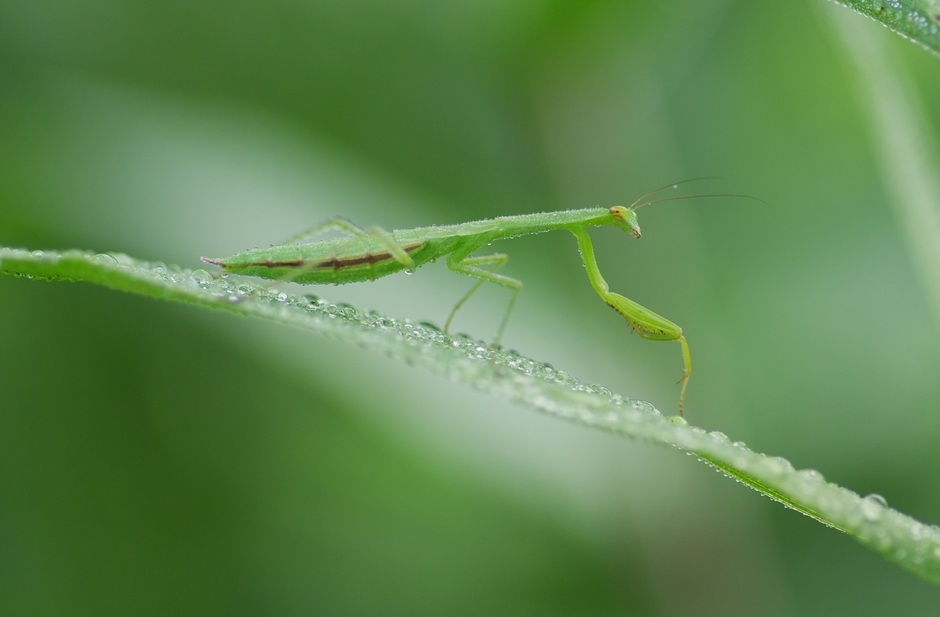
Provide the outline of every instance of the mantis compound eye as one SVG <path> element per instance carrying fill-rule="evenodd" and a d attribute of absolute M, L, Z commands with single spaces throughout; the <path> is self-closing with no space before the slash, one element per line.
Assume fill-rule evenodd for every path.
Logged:
<path fill-rule="evenodd" d="M 626 214 L 627 208 L 620 206 L 615 206 L 610 208 L 609 212 L 614 218 L 620 221 L 626 222 Z"/>

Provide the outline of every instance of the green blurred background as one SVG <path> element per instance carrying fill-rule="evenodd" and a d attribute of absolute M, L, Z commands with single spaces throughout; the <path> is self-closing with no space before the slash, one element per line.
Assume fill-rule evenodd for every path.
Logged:
<path fill-rule="evenodd" d="M 689 191 L 748 193 L 768 201 L 690 200 L 645 208 L 641 241 L 611 229 L 594 231 L 601 268 L 612 288 L 679 323 L 688 335 L 696 366 L 686 401 L 689 419 L 863 493 L 879 492 L 894 506 L 927 522 L 940 522 L 938 331 L 884 190 L 855 74 L 821 3 L 547 1 L 268 1 L 12 0 L 0 4 L 0 244 L 38 249 L 76 247 L 198 267 L 198 258 L 278 242 L 334 214 L 386 229 L 459 222 L 498 215 L 624 203 L 655 187 L 694 176 L 723 176 Z M 80 285 L 0 279 L 0 615 L 935 615 L 940 593 L 844 536 L 741 487 L 677 452 L 621 440 L 517 409 L 347 345 L 279 327 Z M 511 260 L 504 271 L 526 283 L 503 342 L 525 354 L 674 413 L 681 365 L 678 345 L 641 341 L 592 293 L 571 234 L 557 233 L 502 243 Z M 438 266 L 373 283 L 315 290 L 329 300 L 440 324 L 470 282 Z M 918 86 L 930 122 L 940 122 L 939 59 L 885 31 L 886 44 Z M 491 338 L 508 298 L 503 289 L 480 292 L 455 320 L 455 330 Z M 858 28 L 884 29 L 852 14 Z"/>

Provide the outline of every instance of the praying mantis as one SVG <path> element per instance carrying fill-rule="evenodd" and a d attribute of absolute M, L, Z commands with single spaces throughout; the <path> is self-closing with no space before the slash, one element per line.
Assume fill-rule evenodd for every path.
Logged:
<path fill-rule="evenodd" d="M 473 257 L 474 252 L 494 241 L 565 229 L 575 235 L 591 285 L 604 302 L 625 318 L 631 329 L 644 339 L 680 342 L 683 362 L 679 407 L 680 415 L 684 416 L 684 398 L 692 368 L 689 346 L 679 326 L 635 302 L 610 290 L 598 267 L 588 228 L 595 226 L 619 227 L 636 238 L 641 237 L 636 210 L 653 203 L 696 197 L 750 197 L 745 195 L 697 195 L 644 201 L 654 194 L 693 180 L 688 180 L 659 188 L 642 196 L 629 206 L 599 207 L 500 217 L 452 225 L 423 227 L 389 232 L 377 227 L 362 229 L 342 218 L 331 219 L 280 245 L 247 251 L 219 259 L 202 257 L 204 262 L 220 266 L 224 272 L 304 284 L 343 284 L 375 280 L 403 270 L 410 272 L 439 258 L 446 258 L 446 267 L 456 272 L 479 280 L 455 305 L 443 327 L 446 334 L 456 312 L 487 281 L 512 290 L 512 295 L 493 344 L 498 344 L 522 286 L 519 280 L 497 273 L 508 261 L 508 255 L 501 253 Z M 344 232 L 348 237 L 310 242 L 301 242 L 310 236 L 330 229 Z"/>

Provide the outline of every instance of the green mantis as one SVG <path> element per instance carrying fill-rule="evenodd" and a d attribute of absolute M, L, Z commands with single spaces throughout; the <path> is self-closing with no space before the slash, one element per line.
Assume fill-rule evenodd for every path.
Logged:
<path fill-rule="evenodd" d="M 443 327 L 446 333 L 456 312 L 486 281 L 511 289 L 512 295 L 496 336 L 494 346 L 501 337 L 522 285 L 519 280 L 497 273 L 508 261 L 508 255 L 501 253 L 473 257 L 474 252 L 494 241 L 557 230 L 568 230 L 576 238 L 591 285 L 604 302 L 624 317 L 634 332 L 649 340 L 678 341 L 681 346 L 684 367 L 679 400 L 680 415 L 684 415 L 684 397 L 692 367 L 689 347 L 680 327 L 646 308 L 610 290 L 598 267 L 588 229 L 594 226 L 617 226 L 637 238 L 642 236 L 635 211 L 648 204 L 684 198 L 677 197 L 643 201 L 653 194 L 682 183 L 676 183 L 647 193 L 629 206 L 600 207 L 501 217 L 447 226 L 435 226 L 388 232 L 376 227 L 363 230 L 342 218 L 332 219 L 280 245 L 247 251 L 222 259 L 202 258 L 206 262 L 220 266 L 225 272 L 307 284 L 342 284 L 374 280 L 403 270 L 412 271 L 439 258 L 446 258 L 446 265 L 450 270 L 479 280 L 466 295 L 457 302 Z M 310 242 L 301 242 L 309 236 L 328 229 L 343 231 L 348 237 Z M 698 195 L 694 197 L 719 197 L 732 195 Z"/>

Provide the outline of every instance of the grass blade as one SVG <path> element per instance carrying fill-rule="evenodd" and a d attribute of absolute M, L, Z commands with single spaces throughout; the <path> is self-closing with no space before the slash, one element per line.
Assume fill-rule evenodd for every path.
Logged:
<path fill-rule="evenodd" d="M 49 281 L 84 281 L 123 291 L 271 320 L 353 343 L 373 351 L 381 352 L 501 398 L 571 422 L 631 438 L 672 446 L 693 454 L 714 468 L 788 507 L 849 534 L 898 565 L 935 584 L 940 584 L 940 528 L 922 523 L 888 507 L 879 496 L 862 496 L 825 480 L 817 470 L 796 470 L 787 460 L 758 453 L 720 433 L 690 426 L 681 418 L 664 416 L 649 403 L 627 399 L 602 387 L 584 384 L 566 373 L 511 352 L 489 350 L 484 343 L 462 335 L 446 335 L 432 326 L 396 320 L 376 313 L 366 313 L 345 305 L 333 305 L 316 297 L 287 295 L 245 282 L 214 278 L 207 272 L 139 261 L 122 254 L 97 254 L 79 251 L 47 252 L 0 248 L 0 271 L 6 274 Z"/>

